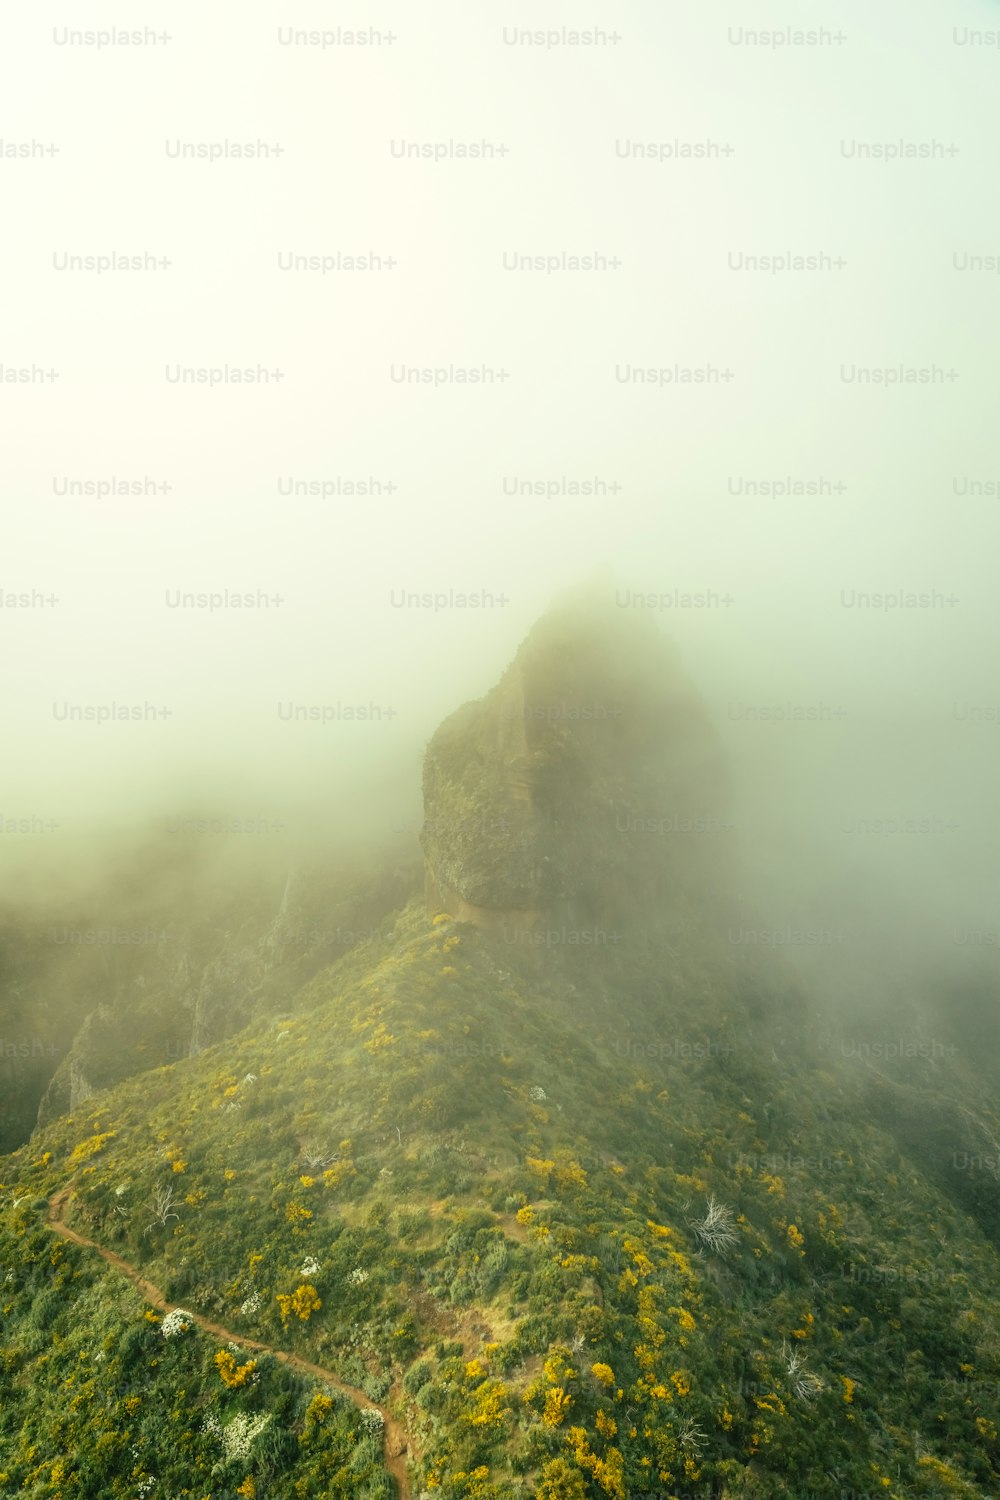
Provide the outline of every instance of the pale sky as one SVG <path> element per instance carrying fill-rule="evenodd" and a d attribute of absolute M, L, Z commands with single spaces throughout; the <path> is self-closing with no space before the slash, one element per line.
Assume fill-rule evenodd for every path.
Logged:
<path fill-rule="evenodd" d="M 1000 7 L 994 4 L 664 5 L 471 7 L 459 4 L 85 6 L 59 1 L 5 9 L 0 24 L 3 373 L 36 367 L 60 378 L 0 384 L 3 594 L 57 596 L 59 604 L 0 609 L 4 745 L 2 815 L 54 818 L 62 838 L 197 797 L 240 817 L 390 782 L 417 796 L 421 748 L 446 711 L 489 688 L 555 590 L 609 559 L 624 592 L 714 591 L 731 604 L 658 610 L 733 753 L 747 838 L 783 851 L 835 845 L 845 860 L 923 883 L 952 913 L 995 915 L 990 856 L 997 836 L 997 334 L 1000 309 Z M 851 818 L 952 818 L 956 832 L 857 845 L 836 830 Z M 283 703 L 392 705 L 391 722 L 286 723 L 277 710 Z M 846 715 L 826 722 L 764 725 L 734 718 L 731 704 L 832 704 Z M 391 592 L 489 591 L 509 602 L 480 610 L 394 608 Z M 398 160 L 391 144 L 487 141 L 507 151 L 489 160 Z M 61 706 L 153 703 L 171 716 L 138 723 L 64 723 Z M 491 385 L 396 383 L 398 367 L 489 367 L 509 374 Z M 264 386 L 177 384 L 167 371 L 228 366 L 283 371 Z M 168 608 L 169 596 L 227 591 L 281 596 L 268 610 Z M 282 271 L 278 257 L 368 255 L 396 260 L 391 270 Z M 955 603 L 890 610 L 844 606 L 856 591 L 936 591 Z M 286 480 L 342 484 L 372 476 L 396 489 L 373 497 L 281 495 Z M 176 160 L 179 143 L 281 145 L 270 159 Z M 544 271 L 504 269 L 511 256 L 614 257 L 618 268 Z M 56 268 L 68 257 L 148 254 L 170 266 L 105 272 Z M 108 497 L 56 493 L 68 483 L 115 479 L 170 485 L 169 491 Z M 716 384 L 635 384 L 622 370 L 729 369 Z M 831 493 L 782 497 L 737 493 L 746 482 L 789 478 L 841 486 Z M 280 36 L 341 27 L 378 32 L 369 45 L 282 45 Z M 617 493 L 511 496 L 504 485 L 596 479 Z M 938 369 L 932 384 L 861 384 L 843 377 L 856 370 Z M 73 43 L 73 33 L 125 27 L 171 38 L 142 45 Z M 743 256 L 820 256 L 822 269 L 733 270 Z M 714 159 L 675 159 L 676 141 L 733 148 Z M 915 159 L 859 159 L 858 143 L 920 151 Z M 33 857 L 36 846 L 4 835 L 0 861 Z M 518 31 L 555 32 L 555 45 L 509 44 Z M 575 27 L 604 29 L 602 45 L 562 40 Z M 957 717 L 954 704 L 993 710 L 992 722 Z M 626 156 L 633 142 L 655 147 L 664 160 Z M 826 31 L 814 44 L 794 44 L 792 30 Z"/>

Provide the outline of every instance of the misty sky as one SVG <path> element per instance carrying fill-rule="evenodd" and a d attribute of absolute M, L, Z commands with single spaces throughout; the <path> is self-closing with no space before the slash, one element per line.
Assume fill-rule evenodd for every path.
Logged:
<path fill-rule="evenodd" d="M 996 513 L 1000 498 L 996 369 L 1000 266 L 1000 4 L 803 6 L 519 5 L 201 6 L 180 1 L 140 9 L 48 3 L 5 9 L 0 28 L 4 307 L 0 386 L 5 567 L 0 568 L 5 819 L 37 815 L 60 824 L 50 835 L 3 835 L 0 862 L 43 860 L 88 831 L 201 804 L 238 817 L 322 803 L 380 823 L 419 812 L 419 755 L 443 714 L 489 688 L 553 593 L 609 559 L 620 595 L 713 591 L 731 602 L 658 608 L 733 755 L 741 833 L 802 918 L 823 924 L 831 880 L 915 894 L 913 925 L 997 924 L 993 862 L 997 831 Z M 287 723 L 278 712 L 283 704 L 391 706 L 377 722 Z M 66 723 L 63 706 L 115 703 L 169 709 L 169 716 L 135 723 Z M 508 602 L 478 609 L 396 608 L 400 594 L 485 591 Z M 493 159 L 400 160 L 405 144 L 490 141 Z M 171 608 L 170 598 L 227 591 L 282 598 L 258 609 Z M 492 384 L 408 383 L 392 372 L 454 367 L 508 372 Z M 177 369 L 280 369 L 267 384 L 181 384 Z M 260 142 L 283 149 L 266 159 L 184 159 L 183 145 Z M 596 45 L 526 45 L 517 32 L 591 27 L 619 37 Z M 373 254 L 383 270 L 282 270 L 282 258 Z M 378 32 L 367 46 L 282 44 L 281 36 L 341 27 Z M 618 259 L 599 270 L 508 270 L 515 255 Z M 799 724 L 749 722 L 744 706 L 825 706 L 831 713 Z M 141 270 L 60 269 L 74 256 L 146 256 L 171 262 Z M 138 45 L 73 43 L 72 34 L 114 26 L 171 37 Z M 934 607 L 858 608 L 854 591 L 930 593 Z M 518 481 L 549 485 L 597 479 L 614 494 L 508 494 Z M 138 496 L 59 493 L 73 483 L 119 479 L 155 488 Z M 824 495 L 751 495 L 748 482 L 827 480 Z M 930 819 L 931 832 L 850 833 L 858 819 Z M 746 270 L 744 256 L 821 256 L 821 269 Z M 752 45 L 746 33 L 825 28 L 817 44 Z M 856 371 L 930 370 L 927 384 L 859 384 Z M 674 367 L 733 372 L 710 383 L 678 384 Z M 901 145 L 917 159 L 860 159 L 870 146 Z M 375 497 L 328 492 L 372 476 L 384 487 Z M 713 143 L 711 159 L 676 159 L 674 143 Z M 327 495 L 281 494 L 294 481 L 327 483 Z M 668 372 L 659 385 L 628 378 L 635 368 Z M 59 371 L 12 384 L 8 371 Z M 666 158 L 636 159 L 633 142 Z"/>

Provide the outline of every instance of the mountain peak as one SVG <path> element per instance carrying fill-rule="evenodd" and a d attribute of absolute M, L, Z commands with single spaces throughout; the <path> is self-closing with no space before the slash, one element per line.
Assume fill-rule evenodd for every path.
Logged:
<path fill-rule="evenodd" d="M 704 891 L 706 877 L 722 878 L 718 852 L 728 844 L 728 783 L 720 745 L 703 704 L 682 669 L 676 649 L 645 612 L 619 607 L 606 575 L 563 593 L 533 627 L 495 687 L 481 699 L 464 705 L 443 722 L 427 747 L 424 768 L 424 848 L 428 901 L 433 907 L 482 927 L 530 930 L 554 921 L 570 927 L 662 925 L 684 900 Z"/>

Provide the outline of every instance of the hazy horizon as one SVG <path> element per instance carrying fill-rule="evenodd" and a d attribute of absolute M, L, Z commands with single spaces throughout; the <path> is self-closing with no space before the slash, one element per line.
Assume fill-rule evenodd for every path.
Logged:
<path fill-rule="evenodd" d="M 52 6 L 4 18 L 2 163 L 12 225 L 2 252 L 9 293 L 4 344 L 6 558 L 0 584 L 6 741 L 1 816 L 43 831 L 0 835 L 0 890 L 20 892 L 81 860 L 99 878 L 103 846 L 190 815 L 284 821 L 253 857 L 284 862 L 290 849 L 371 844 L 385 825 L 418 825 L 422 748 L 447 712 L 490 688 L 554 593 L 608 560 L 621 596 L 650 595 L 731 756 L 740 843 L 774 920 L 833 928 L 854 904 L 921 944 L 998 927 L 992 885 L 998 812 L 992 790 L 1000 709 L 989 660 L 996 604 L 988 569 L 1000 480 L 992 431 L 998 208 L 988 189 L 996 104 L 996 6 L 925 4 L 749 17 L 733 4 L 673 15 L 643 1 L 581 19 L 572 10 L 480 16 L 449 2 L 422 16 L 388 0 L 377 15 L 277 14 L 254 5 L 234 19 L 179 2 L 163 17 L 129 20 L 141 43 L 86 41 L 105 22 Z M 264 159 L 188 158 L 183 145 L 262 141 L 282 148 Z M 281 706 L 378 706 L 381 718 L 297 723 Z M 406 146 L 491 141 L 494 156 L 413 160 Z M 487 607 L 405 607 L 400 597 L 454 592 L 492 595 Z M 71 708 L 136 708 L 138 722 L 70 722 Z M 73 268 L 72 256 L 145 256 L 142 270 Z M 307 40 L 335 28 L 374 28 L 365 45 Z M 751 257 L 816 257 L 816 268 L 751 268 Z M 182 603 L 230 591 L 259 601 L 247 609 Z M 930 600 L 886 609 L 857 599 L 897 590 Z M 216 384 L 183 381 L 183 371 L 225 371 Z M 812 28 L 815 41 L 774 40 L 783 29 Z M 382 268 L 347 270 L 345 257 L 372 255 Z M 574 26 L 599 29 L 604 40 L 566 41 Z M 238 385 L 227 376 L 244 367 L 269 379 Z M 590 255 L 598 268 L 568 270 L 565 257 Z M 761 723 L 761 708 L 804 717 Z M 790 480 L 805 493 L 759 493 Z M 139 493 L 97 493 L 115 479 Z"/>

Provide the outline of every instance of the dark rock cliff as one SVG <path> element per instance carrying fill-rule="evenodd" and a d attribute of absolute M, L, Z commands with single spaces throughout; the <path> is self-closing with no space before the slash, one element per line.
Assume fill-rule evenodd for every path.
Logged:
<path fill-rule="evenodd" d="M 586 589 L 567 596 L 535 625 L 495 688 L 482 699 L 463 706 L 444 721 L 428 745 L 424 768 L 424 848 L 428 902 L 462 920 L 486 927 L 516 926 L 527 931 L 544 924 L 669 927 L 682 907 L 726 898 L 733 888 L 733 842 L 726 769 L 716 733 L 671 644 L 647 615 L 619 608 L 609 593 Z"/>

